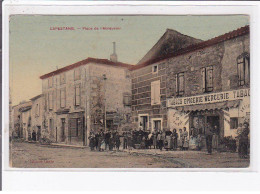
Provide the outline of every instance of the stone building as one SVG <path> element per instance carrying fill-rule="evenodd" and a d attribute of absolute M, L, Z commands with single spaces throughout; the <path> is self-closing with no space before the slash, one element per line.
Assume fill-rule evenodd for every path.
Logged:
<path fill-rule="evenodd" d="M 146 130 L 148 129 L 152 130 L 178 129 L 186 127 L 188 131 L 193 127 L 197 129 L 203 136 L 206 123 L 209 123 L 212 127 L 217 125 L 219 138 L 227 136 L 235 136 L 236 131 L 238 124 L 249 120 L 250 112 L 250 68 L 249 57 L 250 53 L 249 48 L 249 26 L 246 26 L 207 41 L 201 41 L 197 40 L 177 49 L 166 54 L 158 54 L 158 56 L 150 54 L 146 56 L 146 62 L 140 63 L 132 68 L 132 116 L 136 127 L 141 127 Z M 161 51 L 160 47 L 155 46 L 152 48 Z M 175 44 L 178 39 L 173 39 L 174 41 L 170 44 Z M 163 41 L 162 37 L 158 42 Z"/>
<path fill-rule="evenodd" d="M 244 27 L 204 42 L 199 43 L 178 51 L 171 58 L 167 59 L 167 70 L 168 126 L 177 129 L 185 127 L 189 130 L 193 127 L 199 130 L 199 133 L 205 134 L 204 128 L 207 122 L 213 127 L 217 125 L 219 138 L 226 136 L 234 136 L 239 123 L 243 123 L 245 120 L 249 120 L 250 110 L 250 99 L 249 52 L 249 26 Z"/>
<path fill-rule="evenodd" d="M 166 70 L 167 62 L 160 60 L 175 52 L 180 49 L 185 47 L 202 41 L 182 34 L 178 32 L 173 30 L 168 29 L 164 34 L 158 41 L 139 62 L 138 64 L 131 69 L 132 81 L 132 110 L 133 122 L 136 129 L 151 130 L 161 130 L 167 127 L 167 118 L 166 95 Z"/>
<path fill-rule="evenodd" d="M 43 105 L 44 107 L 43 101 L 44 99 L 42 94 L 40 94 L 30 99 L 32 103 L 31 114 L 31 121 L 32 131 L 35 131 L 37 135 L 36 139 L 38 142 L 39 138 L 40 140 L 42 128 L 43 124 L 43 120 L 44 112 Z"/>
<path fill-rule="evenodd" d="M 101 130 L 123 130 L 125 126 L 130 125 L 131 113 L 131 80 L 129 71 L 130 65 L 123 63 L 117 62 L 115 51 L 112 57 L 113 61 L 105 59 L 88 58 L 84 60 L 46 74 L 40 77 L 42 81 L 43 102 L 44 106 L 43 128 L 49 133 L 49 138 L 53 141 L 71 144 L 80 144 L 87 145 L 88 134 L 91 130 L 96 132 Z"/>
<path fill-rule="evenodd" d="M 32 102 L 30 101 L 20 102 L 19 104 L 12 107 L 12 112 L 11 110 L 12 118 L 11 126 L 12 132 L 12 137 L 15 138 L 21 138 L 26 139 L 27 130 L 28 126 L 27 122 L 28 122 L 30 111 L 32 104 Z"/>

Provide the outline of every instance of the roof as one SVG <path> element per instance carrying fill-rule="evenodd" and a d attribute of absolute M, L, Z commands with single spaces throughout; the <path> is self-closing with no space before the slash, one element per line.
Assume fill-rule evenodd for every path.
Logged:
<path fill-rule="evenodd" d="M 30 99 L 31 100 L 33 101 L 38 99 L 39 98 L 43 96 L 43 94 L 40 94 Z"/>
<path fill-rule="evenodd" d="M 214 38 L 210 39 L 206 41 L 201 42 L 197 44 L 188 46 L 188 47 L 183 48 L 174 53 L 166 55 L 167 56 L 160 57 L 153 59 L 147 61 L 132 67 L 131 70 L 135 70 L 161 61 L 166 59 L 174 57 L 188 53 L 196 50 L 201 49 L 226 41 L 249 33 L 249 25 L 248 25 L 238 29 L 224 34 Z"/>
<path fill-rule="evenodd" d="M 22 107 L 18 110 L 21 112 L 28 112 L 26 111 L 31 110 L 32 106 L 25 106 L 27 107 Z"/>
<path fill-rule="evenodd" d="M 108 65 L 116 67 L 121 67 L 129 69 L 134 66 L 129 64 L 118 62 L 113 62 L 107 59 L 103 59 L 91 58 L 90 57 L 88 58 L 83 60 L 67 66 L 56 70 L 49 73 L 45 74 L 41 76 L 40 75 L 40 79 L 44 79 L 61 73 L 64 72 L 68 71 L 77 67 L 88 64 L 89 63 L 96 63 Z"/>
<path fill-rule="evenodd" d="M 194 44 L 196 44 L 203 41 L 189 36 L 187 35 L 182 34 L 179 32 L 172 29 L 167 29 L 165 33 L 163 35 L 158 41 L 147 53 L 138 63 L 139 64 L 152 59 L 160 57 L 163 57 L 171 53 L 173 53 L 180 49 L 188 46 Z"/>

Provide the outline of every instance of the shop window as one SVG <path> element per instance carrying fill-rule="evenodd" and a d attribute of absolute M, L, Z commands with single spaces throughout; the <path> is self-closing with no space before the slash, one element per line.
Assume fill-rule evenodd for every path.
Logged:
<path fill-rule="evenodd" d="M 157 73 L 158 71 L 158 65 L 155 65 L 152 67 L 152 71 L 153 73 Z"/>
<path fill-rule="evenodd" d="M 60 83 L 61 85 L 66 83 L 66 74 L 64 73 L 60 75 Z"/>
<path fill-rule="evenodd" d="M 238 82 L 239 86 L 242 86 L 250 83 L 250 70 L 249 55 L 248 53 L 244 53 L 238 57 L 237 60 L 237 66 L 238 78 Z"/>
<path fill-rule="evenodd" d="M 151 105 L 155 105 L 160 104 L 160 80 L 156 80 L 158 81 L 151 82 Z"/>
<path fill-rule="evenodd" d="M 49 77 L 51 78 L 48 78 L 48 88 L 52 88 L 53 86 L 53 77 Z"/>
<path fill-rule="evenodd" d="M 213 66 L 207 66 L 209 67 L 205 67 L 201 69 L 202 77 L 202 88 L 203 92 L 209 92 L 213 91 Z"/>
<path fill-rule="evenodd" d="M 237 129 L 238 127 L 238 118 L 236 117 L 232 117 L 234 118 L 230 118 L 230 129 Z"/>
<path fill-rule="evenodd" d="M 48 95 L 48 101 L 49 109 L 52 110 L 53 108 L 53 100 L 54 100 L 53 96 L 53 92 L 50 92 Z"/>
<path fill-rule="evenodd" d="M 80 85 L 76 85 L 75 88 L 75 106 L 79 106 L 80 104 Z"/>
<path fill-rule="evenodd" d="M 131 94 L 127 93 L 124 93 L 123 96 L 123 104 L 126 106 L 131 106 Z"/>
<path fill-rule="evenodd" d="M 178 96 L 182 96 L 184 93 L 184 74 L 183 72 L 181 73 L 176 74 L 176 95 Z"/>
<path fill-rule="evenodd" d="M 81 76 L 80 78 L 81 75 L 80 72 L 81 74 L 80 69 L 81 68 L 76 68 L 74 71 L 74 80 L 80 80 Z"/>
<path fill-rule="evenodd" d="M 65 108 L 66 106 L 66 89 L 64 88 L 60 90 L 60 106 L 61 108 Z"/>

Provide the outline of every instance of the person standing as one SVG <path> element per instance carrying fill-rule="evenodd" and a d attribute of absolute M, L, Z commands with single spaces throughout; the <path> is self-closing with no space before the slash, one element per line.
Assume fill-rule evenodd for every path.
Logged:
<path fill-rule="evenodd" d="M 219 130 L 216 124 L 214 127 L 212 141 L 212 148 L 218 150 L 218 146 L 219 142 L 218 138 Z"/>
<path fill-rule="evenodd" d="M 123 149 L 127 149 L 127 138 L 128 140 L 127 136 L 127 132 L 124 132 L 123 135 Z"/>
<path fill-rule="evenodd" d="M 209 123 L 207 123 L 206 126 L 205 131 L 206 139 L 206 143 L 208 154 L 212 154 L 212 140 L 213 134 L 212 130 L 213 131 Z"/>
<path fill-rule="evenodd" d="M 120 137 L 118 133 L 119 132 L 116 132 L 115 137 L 115 141 L 117 150 L 119 150 L 120 144 Z"/>
<path fill-rule="evenodd" d="M 154 130 L 153 135 L 153 144 L 155 150 L 157 147 L 157 134 Z"/>
<path fill-rule="evenodd" d="M 183 149 L 183 134 L 182 129 L 179 129 L 179 133 L 178 146 L 179 146 L 182 151 Z"/>
<path fill-rule="evenodd" d="M 129 133 L 127 136 L 127 142 L 128 150 L 132 150 L 133 144 L 132 137 L 132 133 Z"/>
<path fill-rule="evenodd" d="M 163 143 L 162 136 L 161 132 L 159 132 L 157 136 L 157 140 L 159 149 L 162 150 Z"/>
<path fill-rule="evenodd" d="M 249 137 L 248 139 L 249 131 L 249 124 L 246 122 L 245 122 L 242 127 L 242 130 L 238 136 L 239 145 L 238 149 L 238 153 L 240 158 L 247 158 L 248 156 L 248 149 Z"/>
<path fill-rule="evenodd" d="M 178 142 L 178 135 L 176 131 L 176 129 L 173 129 L 172 137 L 173 139 L 173 149 L 177 149 L 178 145 L 177 140 Z"/>
<path fill-rule="evenodd" d="M 32 135 L 32 140 L 35 141 L 36 141 L 36 134 L 35 130 L 33 130 Z"/>
<path fill-rule="evenodd" d="M 183 130 L 183 150 L 188 150 L 189 146 L 188 136 L 188 132 L 186 131 L 186 127 L 184 127 Z"/>
<path fill-rule="evenodd" d="M 105 134 L 105 149 L 106 151 L 109 146 L 109 139 L 111 138 L 111 134 L 108 130 Z"/>

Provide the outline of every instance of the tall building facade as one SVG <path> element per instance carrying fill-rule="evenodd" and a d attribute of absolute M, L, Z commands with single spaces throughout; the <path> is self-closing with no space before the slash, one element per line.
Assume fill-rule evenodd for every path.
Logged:
<path fill-rule="evenodd" d="M 114 62 L 104 59 L 99 59 L 89 58 L 87 59 L 46 74 L 40 77 L 42 80 L 42 89 L 44 101 L 44 120 L 43 118 L 44 127 L 47 131 L 52 141 L 61 142 L 72 144 L 87 144 L 88 135 L 90 131 L 111 130 L 121 130 L 128 125 L 130 125 L 131 113 L 131 99 L 131 82 L 129 70 L 128 69 L 132 66 L 127 64 L 118 62 Z"/>

